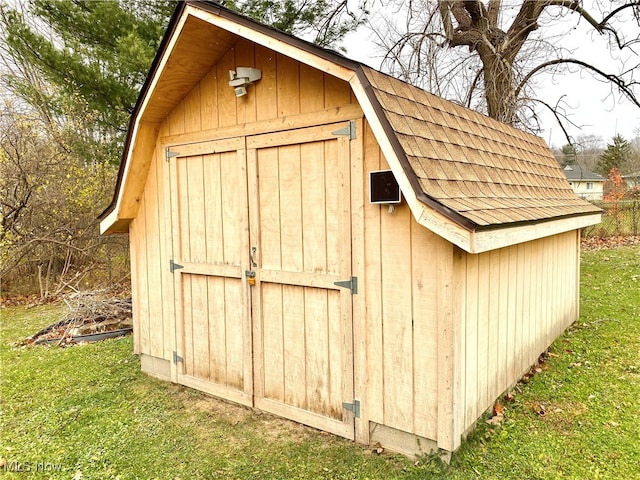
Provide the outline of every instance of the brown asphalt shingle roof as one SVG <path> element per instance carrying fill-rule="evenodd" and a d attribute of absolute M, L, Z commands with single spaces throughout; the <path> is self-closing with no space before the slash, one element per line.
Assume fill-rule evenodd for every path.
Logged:
<path fill-rule="evenodd" d="M 456 212 L 479 227 L 491 227 L 523 222 L 547 220 L 560 217 L 601 212 L 598 208 L 575 195 L 552 154 L 542 139 L 489 118 L 483 115 L 439 98 L 413 86 L 362 65 L 363 72 L 371 86 L 371 90 L 400 145 L 421 192 L 417 192 Z"/>

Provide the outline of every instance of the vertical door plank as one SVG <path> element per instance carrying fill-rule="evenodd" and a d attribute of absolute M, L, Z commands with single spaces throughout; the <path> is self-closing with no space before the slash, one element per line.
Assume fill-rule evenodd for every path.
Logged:
<path fill-rule="evenodd" d="M 244 384 L 244 319 L 244 315 L 245 305 L 243 304 L 242 289 L 243 285 L 241 279 L 226 278 L 224 281 L 225 303 L 224 315 L 221 311 L 218 315 L 222 317 L 221 321 L 226 324 L 226 343 L 227 385 L 242 391 Z"/>
<path fill-rule="evenodd" d="M 349 367 L 353 360 L 348 357 L 350 351 L 344 352 L 342 346 L 345 335 L 342 314 L 343 309 L 342 304 L 344 295 L 350 295 L 342 291 L 328 291 L 328 322 L 329 367 L 328 390 L 326 394 L 330 406 L 338 406 L 337 411 L 334 411 L 332 417 L 341 420 L 344 413 L 340 407 L 342 401 L 349 401 L 352 399 L 344 396 L 350 393 L 344 391 L 343 381 L 344 377 L 350 375 Z"/>
<path fill-rule="evenodd" d="M 270 148 L 257 151 L 258 175 L 259 182 L 258 189 L 260 193 L 259 202 L 260 224 L 260 249 L 261 267 L 265 269 L 279 270 L 282 264 L 281 255 L 281 238 L 280 200 L 279 179 L 278 152 L 277 148 Z"/>
<path fill-rule="evenodd" d="M 223 220 L 222 184 L 223 180 L 221 172 L 221 154 L 213 154 L 202 157 L 204 161 L 203 170 L 205 204 L 206 206 L 205 211 L 206 263 L 217 264 L 221 264 L 224 259 Z"/>
<path fill-rule="evenodd" d="M 352 273 L 351 224 L 351 176 L 350 141 L 348 137 L 342 136 L 335 141 L 324 142 L 329 145 L 336 145 L 338 165 L 338 182 L 337 186 L 339 194 L 338 205 L 338 227 L 339 247 L 338 270 L 343 278 L 349 279 Z M 340 329 L 342 333 L 341 352 L 343 371 L 341 378 L 341 387 L 340 391 L 343 399 L 352 400 L 354 393 L 353 314 L 352 310 L 353 304 L 351 291 L 342 288 L 339 292 L 340 312 L 338 317 L 340 322 Z M 349 435 L 352 439 L 355 432 L 355 423 L 351 422 Z M 336 407 L 341 408 L 341 404 L 337 402 Z M 342 415 L 335 417 L 342 420 Z"/>
<path fill-rule="evenodd" d="M 208 304 L 207 281 L 205 275 L 189 275 L 191 282 L 191 309 L 192 349 L 191 353 L 193 360 L 193 375 L 203 379 L 209 380 L 210 364 L 209 341 L 209 313 Z"/>
<path fill-rule="evenodd" d="M 286 271 L 299 272 L 303 271 L 302 230 L 301 190 L 300 179 L 301 175 L 300 154 L 300 145 L 295 145 L 278 147 L 279 155 L 279 166 L 280 214 L 282 269 Z"/>
<path fill-rule="evenodd" d="M 224 264 L 231 265 L 241 265 L 243 261 L 249 255 L 247 243 L 248 216 L 246 200 L 247 193 L 246 188 L 246 167 L 242 163 L 245 157 L 239 158 L 238 153 L 234 151 L 222 155 L 220 167 L 221 171 L 222 208 Z"/>
<path fill-rule="evenodd" d="M 261 238 L 260 213 L 256 207 L 260 205 L 258 186 L 258 158 L 256 149 L 249 149 L 245 151 L 247 168 L 247 192 L 249 219 L 249 245 L 251 249 L 256 248 L 254 256 L 255 265 L 251 264 L 248 268 L 256 272 L 257 277 L 255 286 L 247 287 L 246 308 L 250 308 L 247 319 L 247 326 L 249 338 L 248 351 L 249 361 L 245 366 L 245 390 L 252 392 L 255 398 L 264 398 L 264 367 L 263 358 L 264 354 L 263 335 L 262 292 L 262 286 L 259 275 L 262 262 L 262 247 L 259 252 L 257 247 L 261 245 Z"/>
<path fill-rule="evenodd" d="M 283 331 L 283 309 L 282 286 L 277 284 L 263 284 L 261 286 L 263 295 L 261 303 L 263 325 L 262 329 L 263 333 L 264 377 L 264 397 L 275 400 L 284 401 L 284 354 Z"/>
<path fill-rule="evenodd" d="M 187 168 L 186 159 L 177 158 L 177 186 L 176 193 L 178 238 L 176 254 L 179 259 L 185 261 L 191 261 L 190 248 L 190 241 L 189 204 L 189 189 Z M 175 260 L 178 261 L 177 257 Z"/>
<path fill-rule="evenodd" d="M 316 142 L 301 146 L 301 165 L 302 222 L 303 240 L 303 268 L 304 272 L 321 273 L 327 273 L 327 241 L 326 216 L 324 147 L 323 142 Z"/>
<path fill-rule="evenodd" d="M 343 186 L 344 178 L 338 177 L 343 168 L 339 162 L 338 142 L 324 142 L 324 153 L 326 178 L 325 195 L 326 226 L 327 236 L 326 240 L 327 258 L 326 272 L 329 274 L 340 275 L 344 275 L 340 261 L 341 255 L 336 253 L 342 252 L 344 244 L 344 238 L 342 233 L 336 235 L 335 232 L 341 232 L 343 211 L 346 206 L 342 204 Z"/>
<path fill-rule="evenodd" d="M 305 350 L 305 357 L 304 362 L 307 367 L 306 380 L 305 384 L 307 401 L 310 409 L 327 416 L 331 416 L 330 405 L 326 393 L 329 389 L 331 376 L 329 368 L 330 348 L 329 341 L 327 291 L 313 288 L 304 288 L 305 314 L 305 345 L 309 345 Z"/>
<path fill-rule="evenodd" d="M 205 216 L 205 231 L 204 244 L 206 252 L 206 262 L 212 264 L 221 264 L 224 258 L 223 225 L 222 215 L 223 208 L 222 193 L 221 154 L 203 155 L 203 173 Z M 213 382 L 220 385 L 227 385 L 227 359 L 225 297 L 225 279 L 218 277 L 207 277 L 207 305 L 208 331 L 202 333 L 209 341 L 209 379 Z"/>
<path fill-rule="evenodd" d="M 169 161 L 170 197 L 171 223 L 171 239 L 172 251 L 171 258 L 175 261 L 181 261 L 184 259 L 183 252 L 183 239 L 182 202 L 184 202 L 181 182 L 184 175 L 180 159 L 175 157 Z M 183 274 L 172 273 L 174 301 L 174 335 L 175 341 L 173 347 L 178 355 L 184 356 L 185 349 L 184 324 L 184 287 Z M 185 367 L 185 363 L 171 362 L 171 373 L 173 381 L 178 381 L 178 375 L 184 372 Z"/>
<path fill-rule="evenodd" d="M 285 403 L 302 408 L 307 408 L 305 394 L 306 377 L 305 360 L 305 308 L 303 287 L 283 285 L 282 299 L 283 321 L 284 363 L 284 399 Z"/>
<path fill-rule="evenodd" d="M 227 314 L 225 308 L 225 279 L 221 277 L 215 277 L 211 276 L 207 278 L 207 299 L 209 323 L 208 338 L 210 348 L 209 355 L 209 377 L 212 382 L 221 385 L 227 385 L 227 351 L 226 318 Z"/>
<path fill-rule="evenodd" d="M 193 348 L 193 317 L 191 281 L 192 275 L 186 274 L 179 274 L 182 279 L 182 302 L 183 312 L 182 321 L 183 329 L 182 352 L 184 373 L 190 375 L 194 375 Z"/>
<path fill-rule="evenodd" d="M 188 210 L 189 226 L 189 249 L 190 253 L 189 258 L 191 262 L 202 263 L 206 262 L 206 245 L 205 241 L 206 237 L 205 226 L 205 204 L 203 160 L 202 156 L 195 156 L 185 159 L 186 169 L 186 177 L 188 184 L 188 202 L 187 206 Z"/>

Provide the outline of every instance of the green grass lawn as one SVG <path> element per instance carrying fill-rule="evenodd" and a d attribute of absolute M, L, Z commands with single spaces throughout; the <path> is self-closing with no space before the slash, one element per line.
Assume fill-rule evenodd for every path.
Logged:
<path fill-rule="evenodd" d="M 6 478 L 117 479 L 281 478 L 374 479 L 383 478 L 494 479 L 640 479 L 640 247 L 583 253 L 581 317 L 577 323 L 552 345 L 548 359 L 539 367 L 540 372 L 514 389 L 512 400 L 504 400 L 505 418 L 501 426 L 489 426 L 483 421 L 446 466 L 433 457 L 415 461 L 385 452 L 381 456 L 351 442 L 265 414 L 219 401 L 193 390 L 157 381 L 141 373 L 138 358 L 132 354 L 131 337 L 69 348 L 17 346 L 20 340 L 58 319 L 64 311 L 60 306 L 2 308 L 0 339 L 1 381 L 0 474 Z M 23 472 L 9 472 L 20 466 Z"/>

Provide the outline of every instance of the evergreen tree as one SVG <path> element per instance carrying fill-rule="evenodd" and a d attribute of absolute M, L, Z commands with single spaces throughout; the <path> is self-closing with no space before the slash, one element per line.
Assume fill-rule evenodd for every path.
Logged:
<path fill-rule="evenodd" d="M 613 137 L 613 142 L 607 145 L 606 149 L 599 157 L 596 167 L 597 173 L 607 177 L 612 168 L 616 168 L 618 170 L 623 170 L 632 153 L 632 147 L 630 143 L 620 135 L 618 134 Z"/>
<path fill-rule="evenodd" d="M 90 157 L 97 148 L 116 162 L 128 120 L 169 18 L 176 2 L 167 0 L 149 1 L 29 0 L 22 11 L 5 6 L 1 10 L 0 23 L 4 32 L 4 47 L 13 62 L 13 73 L 4 79 L 7 86 L 45 116 L 79 131 L 74 144 L 66 146 Z"/>
<path fill-rule="evenodd" d="M 561 166 L 564 167 L 567 165 L 571 165 L 576 163 L 577 154 L 575 146 L 571 144 L 564 144 L 561 149 L 562 157 L 562 161 Z"/>

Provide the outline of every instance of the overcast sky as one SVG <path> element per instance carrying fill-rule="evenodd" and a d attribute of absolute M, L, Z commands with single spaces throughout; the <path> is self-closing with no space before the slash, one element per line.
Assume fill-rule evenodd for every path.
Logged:
<path fill-rule="evenodd" d="M 616 93 L 612 96 L 610 85 L 594 80 L 591 75 L 574 68 L 572 72 L 560 76 L 538 75 L 536 79 L 541 86 L 537 91 L 538 97 L 551 104 L 555 104 L 558 99 L 564 95 L 568 106 L 569 118 L 579 127 L 567 126 L 570 135 L 574 137 L 591 134 L 602 137 L 602 147 L 606 145 L 617 132 L 629 140 L 636 136 L 635 130 L 640 128 L 640 109 Z M 612 59 L 612 54 L 604 38 L 592 32 L 591 28 L 583 21 L 577 23 L 577 14 L 565 18 L 559 26 L 553 26 L 563 47 L 575 49 L 574 57 L 593 63 L 607 72 L 614 73 L 620 68 L 621 63 L 619 59 Z M 348 37 L 344 45 L 347 49 L 347 56 L 376 68 L 380 67 L 380 53 L 376 51 L 370 39 L 370 32 L 363 28 L 354 37 Z M 567 142 L 560 128 L 551 114 L 542 114 L 544 130 L 538 134 L 553 147 L 559 147 Z M 637 34 L 639 27 L 630 20 L 626 23 L 620 24 L 620 29 Z M 594 16 L 598 18 L 602 15 L 594 10 Z M 548 24 L 558 23 L 554 20 Z"/>

